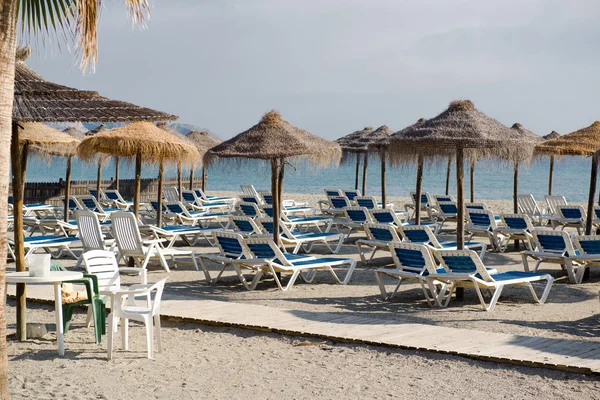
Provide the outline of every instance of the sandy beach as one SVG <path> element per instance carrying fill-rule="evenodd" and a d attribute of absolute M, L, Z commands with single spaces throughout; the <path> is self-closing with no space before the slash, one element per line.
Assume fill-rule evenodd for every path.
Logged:
<path fill-rule="evenodd" d="M 83 310 L 75 319 L 73 330 L 66 335 L 67 357 L 57 358 L 53 332 L 42 339 L 21 343 L 9 340 L 10 385 L 14 398 L 54 398 L 58 397 L 124 399 L 161 398 L 353 398 L 418 398 L 442 392 L 451 398 L 470 398 L 484 396 L 491 398 L 600 398 L 598 377 L 559 371 L 472 360 L 423 352 L 339 343 L 246 330 L 169 321 L 163 323 L 164 351 L 151 360 L 145 358 L 145 338 L 142 326 L 134 324 L 130 330 L 131 352 L 118 351 L 113 361 L 106 361 L 106 341 L 97 346 L 93 341 L 93 329 L 83 327 L 85 316 Z M 598 293 L 600 289 L 600 271 L 592 269 L 590 281 L 580 285 L 569 284 L 558 266 L 545 265 L 540 268 L 557 278 L 546 304 L 534 304 L 528 290 L 521 288 L 506 288 L 494 312 L 482 311 L 475 292 L 467 290 L 463 301 L 453 300 L 447 309 L 428 308 L 418 285 L 407 284 L 393 301 L 381 301 L 374 277 L 373 268 L 391 263 L 391 258 L 381 251 L 370 264 L 359 263 L 349 285 L 336 285 L 329 274 L 321 274 L 310 284 L 299 282 L 288 292 L 279 291 L 272 280 L 265 280 L 253 291 L 245 291 L 231 270 L 216 284 L 205 283 L 200 272 L 184 266 L 166 274 L 158 265 L 151 265 L 148 278 L 151 283 L 167 276 L 166 294 L 315 312 L 328 312 L 467 329 L 482 332 L 498 332 L 552 338 L 564 338 L 599 342 Z M 523 270 L 520 255 L 511 248 L 505 253 L 487 253 L 484 263 L 500 270 Z M 28 321 L 54 323 L 54 315 L 49 305 L 37 305 L 29 302 Z M 512 201 L 486 201 L 495 213 L 511 212 Z M 352 237 L 336 257 L 359 258 Z M 308 202 L 313 205 L 324 195 L 286 194 L 285 198 Z M 9 300 L 7 315 L 10 333 L 14 332 L 14 300 Z M 213 248 L 201 244 L 193 248 L 199 252 L 215 252 Z M 407 199 L 392 198 L 396 208 L 402 208 Z M 313 254 L 327 254 L 325 247 L 315 247 Z M 74 266 L 74 260 L 63 259 L 64 266 Z M 296 346 L 304 342 L 316 342 L 316 345 Z M 233 195 L 228 192 L 215 192 L 216 195 Z M 212 264 L 211 272 L 216 275 L 217 268 Z"/>

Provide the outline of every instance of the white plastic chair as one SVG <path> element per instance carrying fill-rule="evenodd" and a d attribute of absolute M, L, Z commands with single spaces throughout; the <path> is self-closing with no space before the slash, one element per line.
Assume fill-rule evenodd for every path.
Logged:
<path fill-rule="evenodd" d="M 156 328 L 157 350 L 162 352 L 161 342 L 160 303 L 166 279 L 163 279 L 152 285 L 132 285 L 126 290 L 118 290 L 113 293 L 113 300 L 111 313 L 108 317 L 108 344 L 107 355 L 108 359 L 112 359 L 115 330 L 115 320 L 123 320 L 123 326 L 122 345 L 124 350 L 128 350 L 128 320 L 135 320 L 144 323 L 146 329 L 148 358 L 153 358 L 154 352 L 154 328 Z M 135 300 L 141 297 L 146 298 L 154 293 L 154 298 L 151 300 L 149 305 Z"/>

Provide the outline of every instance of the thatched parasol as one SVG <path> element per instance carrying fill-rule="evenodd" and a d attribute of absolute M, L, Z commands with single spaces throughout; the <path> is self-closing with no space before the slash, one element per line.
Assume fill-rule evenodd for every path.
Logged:
<path fill-rule="evenodd" d="M 69 127 L 65 129 L 64 128 L 63 132 L 71 136 L 80 140 L 83 140 L 84 136 L 85 138 L 85 133 L 80 131 L 77 129 L 73 127 Z"/>
<path fill-rule="evenodd" d="M 522 139 L 531 142 L 534 146 L 538 144 L 543 141 L 542 137 L 525 128 L 519 123 L 514 123 L 511 128 L 520 134 Z M 519 161 L 515 160 L 514 162 L 513 185 L 513 212 L 518 214 L 518 183 Z"/>
<path fill-rule="evenodd" d="M 133 122 L 133 123 L 85 138 L 78 147 L 77 151 L 80 157 L 85 160 L 93 159 L 99 153 L 128 158 L 135 158 L 135 173 L 134 212 L 137 217 L 139 210 L 141 171 L 141 165 L 142 161 L 159 163 L 159 181 L 158 198 L 159 202 L 157 219 L 157 223 L 160 227 L 161 221 L 162 178 L 164 171 L 164 161 L 173 161 L 191 162 L 198 159 L 199 155 L 195 147 L 155 126 L 149 122 Z"/>
<path fill-rule="evenodd" d="M 552 195 L 553 175 L 554 165 L 555 159 L 555 155 L 551 153 L 550 158 L 549 174 L 548 185 L 548 195 Z M 561 135 L 555 131 L 552 131 L 550 134 L 543 136 L 543 139 L 546 140 L 554 139 L 560 137 Z"/>
<path fill-rule="evenodd" d="M 464 160 L 476 160 L 483 157 L 495 157 L 518 162 L 529 160 L 532 155 L 534 146 L 529 142 L 522 140 L 519 133 L 505 126 L 477 110 L 471 101 L 465 100 L 451 102 L 446 111 L 392 140 L 390 147 L 390 153 L 394 162 L 405 162 L 413 159 L 415 154 L 420 158 L 428 158 L 434 160 L 441 160 L 445 163 L 452 151 L 456 153 L 457 197 L 458 204 L 457 227 L 457 245 L 459 249 L 463 249 L 464 239 Z M 417 201 L 420 201 L 420 193 L 417 193 Z"/>
<path fill-rule="evenodd" d="M 18 122 L 124 122 L 136 120 L 151 120 L 156 121 L 177 119 L 176 116 L 127 103 L 108 99 L 100 96 L 97 92 L 89 91 L 83 91 L 47 81 L 26 65 L 25 61 L 31 52 L 30 48 L 18 48 L 15 63 L 14 95 L 12 115 L 13 121 L 11 140 L 11 156 L 14 170 L 21 171 L 21 165 Z M 23 223 L 22 219 L 23 203 L 23 195 L 21 179 L 21 174 L 13 174 L 14 226 L 14 232 L 16 267 L 16 271 L 25 271 Z M 25 309 L 25 284 L 17 284 L 17 339 L 26 340 Z"/>
<path fill-rule="evenodd" d="M 423 161 L 422 157 L 418 157 L 417 166 L 416 193 L 420 193 L 417 200 L 417 207 L 415 213 L 416 220 L 420 223 L 420 195 L 422 188 Z M 390 144 L 395 141 L 399 139 L 406 133 L 424 124 L 427 120 L 425 118 L 421 118 L 413 124 L 391 135 L 390 140 Z M 388 151 L 391 149 L 389 144 L 388 146 Z"/>
<path fill-rule="evenodd" d="M 536 152 L 539 154 L 556 155 L 560 156 L 564 155 L 579 156 L 592 156 L 590 184 L 588 202 L 586 228 L 586 234 L 591 234 L 592 222 L 594 211 L 594 206 L 598 165 L 598 158 L 595 153 L 600 147 L 600 121 L 595 121 L 592 125 L 547 141 L 541 143 L 536 146 Z"/>
<path fill-rule="evenodd" d="M 363 156 L 363 175 L 362 194 L 366 196 L 366 176 L 368 165 L 368 146 L 370 142 L 369 135 L 373 132 L 373 128 L 369 127 L 363 129 L 352 133 L 337 139 L 335 142 L 339 144 L 342 150 L 342 163 L 350 162 L 350 157 L 352 159 L 354 155 L 356 160 L 355 183 L 355 190 L 358 190 L 360 163 L 360 157 Z"/>
<path fill-rule="evenodd" d="M 224 141 L 212 135 L 207 131 L 201 131 L 191 130 L 187 135 L 187 139 L 191 141 L 195 145 L 201 156 L 202 156 L 209 150 Z M 204 165 L 202 167 L 202 172 L 201 187 L 202 191 L 206 191 L 206 171 Z M 193 189 L 194 169 L 195 165 L 192 165 L 190 169 L 190 175 L 189 179 L 190 185 L 190 189 Z"/>
<path fill-rule="evenodd" d="M 237 160 L 250 158 L 267 160 L 271 160 L 271 184 L 273 200 L 273 211 L 274 219 L 273 238 L 275 243 L 279 243 L 279 226 L 284 170 L 286 159 L 304 157 L 317 164 L 326 165 L 339 162 L 341 155 L 341 149 L 339 145 L 316 136 L 293 126 L 283 119 L 277 111 L 271 110 L 264 115 L 260 121 L 249 129 L 226 141 L 210 149 L 204 156 L 205 163 L 209 165 L 221 158 L 227 158 Z"/>

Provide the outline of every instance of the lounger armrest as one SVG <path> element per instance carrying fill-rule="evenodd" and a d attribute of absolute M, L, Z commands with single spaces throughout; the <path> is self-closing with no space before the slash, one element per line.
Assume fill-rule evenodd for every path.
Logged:
<path fill-rule="evenodd" d="M 143 244 L 145 245 L 158 244 L 162 243 L 167 242 L 167 239 L 163 238 L 161 239 L 155 239 L 143 240 Z"/>

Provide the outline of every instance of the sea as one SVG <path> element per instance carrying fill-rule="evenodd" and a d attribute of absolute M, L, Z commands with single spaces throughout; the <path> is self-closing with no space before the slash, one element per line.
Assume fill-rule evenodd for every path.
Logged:
<path fill-rule="evenodd" d="M 292 161 L 286 167 L 284 191 L 290 193 L 305 193 L 309 194 L 322 193 L 324 188 L 354 189 L 355 175 L 355 161 L 345 164 L 321 168 L 310 164 L 305 160 Z M 235 165 L 230 163 L 210 166 L 207 170 L 207 191 L 240 191 L 240 184 L 252 184 L 258 189 L 269 190 L 271 168 L 268 162 L 257 160 Z M 582 157 L 565 157 L 554 161 L 553 195 L 564 195 L 570 202 L 584 202 L 588 200 L 591 159 Z M 483 160 L 475 164 L 474 175 L 475 199 L 511 199 L 513 192 L 513 165 L 496 160 Z M 519 169 L 519 193 L 534 195 L 536 199 L 542 199 L 547 192 L 548 184 L 549 159 L 543 158 Z M 65 158 L 39 159 L 32 157 L 28 163 L 26 181 L 31 182 L 56 182 L 65 176 L 66 162 Z M 387 196 L 408 197 L 409 193 L 415 190 L 416 170 L 415 166 L 398 166 L 386 165 Z M 423 180 L 423 190 L 435 194 L 445 193 L 446 171 L 446 162 L 439 165 L 425 165 Z M 381 172 L 379 159 L 374 157 L 369 160 L 367 178 L 367 194 L 379 196 L 381 192 Z M 97 168 L 96 164 L 86 164 L 74 158 L 72 169 L 72 180 L 96 180 Z M 134 164 L 128 161 L 120 161 L 120 179 L 132 179 L 134 175 Z M 156 178 L 158 170 L 157 165 L 143 165 L 142 174 L 143 178 Z M 114 177 L 114 165 L 112 161 L 103 166 L 103 179 Z M 469 197 L 469 167 L 465 164 L 465 197 Z M 453 165 L 450 182 L 450 193 L 455 195 L 455 171 Z M 165 177 L 176 177 L 176 168 L 173 166 L 166 166 Z M 189 176 L 189 168 L 185 168 L 183 176 Z M 195 173 L 198 177 L 202 168 L 196 168 Z"/>

